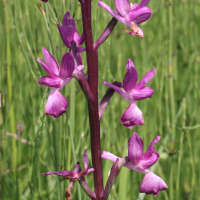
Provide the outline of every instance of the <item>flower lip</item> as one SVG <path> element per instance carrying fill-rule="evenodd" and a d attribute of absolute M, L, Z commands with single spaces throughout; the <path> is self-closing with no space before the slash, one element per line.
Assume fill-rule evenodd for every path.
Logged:
<path fill-rule="evenodd" d="M 144 120 L 143 115 L 141 111 L 137 106 L 136 103 L 132 103 L 123 113 L 121 116 L 121 123 L 126 127 L 130 129 L 133 129 L 134 125 L 142 125 L 144 124 Z"/>
<path fill-rule="evenodd" d="M 51 115 L 53 117 L 58 117 L 67 111 L 66 110 L 66 109 L 68 105 L 68 102 L 66 98 L 61 94 L 57 88 L 51 88 L 51 90 L 48 98 L 47 101 L 45 109 L 45 114 Z"/>
<path fill-rule="evenodd" d="M 152 172 L 150 170 L 145 176 L 140 186 L 140 192 L 143 193 L 150 194 L 154 194 L 155 198 L 156 197 L 159 195 L 159 191 L 161 190 L 165 190 L 169 188 L 168 187 L 164 181 L 159 177 Z"/>

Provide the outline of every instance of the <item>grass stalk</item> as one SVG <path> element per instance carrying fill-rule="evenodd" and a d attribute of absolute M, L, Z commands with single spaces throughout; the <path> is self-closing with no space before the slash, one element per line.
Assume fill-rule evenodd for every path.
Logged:
<path fill-rule="evenodd" d="M 183 151 L 183 144 L 184 134 L 184 130 L 182 130 L 180 138 L 179 152 L 178 161 L 177 175 L 176 178 L 176 199 L 179 199 L 180 197 L 180 193 L 178 192 L 180 188 L 180 180 L 181 166 Z M 182 102 L 183 112 L 182 110 L 183 116 L 183 122 L 182 126 L 184 127 L 185 126 L 186 114 L 186 106 L 185 99 L 183 99 Z"/>
<path fill-rule="evenodd" d="M 170 2 L 169 4 L 169 53 L 168 64 L 169 88 L 170 104 L 171 120 L 171 135 L 173 140 L 175 141 L 175 107 L 174 90 L 173 79 L 174 81 L 173 72 L 173 65 L 172 61 L 173 47 L 173 4 L 172 6 Z"/>
<path fill-rule="evenodd" d="M 5 22 L 6 28 L 5 26 L 6 34 L 6 56 L 7 66 L 6 64 L 7 70 L 7 81 L 8 99 L 10 108 L 9 109 L 10 127 L 10 131 L 13 133 L 15 133 L 16 129 L 15 128 L 15 119 L 14 108 L 13 95 L 12 84 L 11 67 L 12 63 L 11 54 L 10 32 L 10 22 L 7 20 L 9 19 L 8 14 L 9 13 L 8 11 L 9 7 L 8 2 L 4 2 L 4 14 Z M 14 175 L 15 190 L 14 193 L 17 199 L 18 199 L 18 192 L 17 169 L 17 142 L 13 137 L 12 142 L 12 153 L 13 151 L 12 158 L 13 156 L 12 160 Z"/>
<path fill-rule="evenodd" d="M 58 158 L 57 143 L 58 143 L 57 138 L 57 134 L 55 121 L 56 120 L 52 119 L 53 129 L 53 138 L 54 154 L 55 158 L 54 162 L 55 160 L 54 166 L 55 164 L 55 171 L 59 171 L 59 165 Z M 56 178 L 57 186 L 58 194 L 58 198 L 59 200 L 63 199 L 61 197 L 60 180 L 59 176 L 58 175 Z"/>

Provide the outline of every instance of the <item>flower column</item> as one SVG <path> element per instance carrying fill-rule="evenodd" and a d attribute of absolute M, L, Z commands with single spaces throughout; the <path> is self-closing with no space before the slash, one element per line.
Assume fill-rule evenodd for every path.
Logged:
<path fill-rule="evenodd" d="M 91 138 L 91 146 L 92 158 L 93 168 L 95 169 L 94 174 L 94 183 L 96 199 L 99 200 L 103 198 L 101 198 L 103 191 L 103 181 L 102 170 L 101 155 L 100 132 L 100 124 L 98 110 L 98 52 L 97 48 L 94 48 L 93 37 L 92 38 L 91 16 L 91 0 L 82 0 L 81 2 L 80 0 L 82 12 L 83 30 L 85 38 L 86 51 L 87 55 L 88 71 L 88 81 L 91 92 L 93 96 L 93 99 L 89 99 L 88 101 L 89 115 L 90 124 Z"/>

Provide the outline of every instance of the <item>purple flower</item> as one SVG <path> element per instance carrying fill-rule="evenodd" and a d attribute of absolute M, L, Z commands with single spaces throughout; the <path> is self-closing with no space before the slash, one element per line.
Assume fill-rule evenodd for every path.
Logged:
<path fill-rule="evenodd" d="M 42 0 L 40 1 L 47 2 L 48 2 L 48 0 Z"/>
<path fill-rule="evenodd" d="M 78 48 L 77 47 L 77 52 L 80 52 L 85 51 L 85 48 L 79 47 L 78 46 L 82 45 L 84 41 L 84 34 L 80 37 L 78 32 L 76 28 L 75 22 L 71 15 L 70 16 L 70 12 L 67 12 L 64 16 L 62 21 L 62 25 L 61 27 L 58 23 L 57 26 L 59 31 L 61 35 L 63 41 L 66 46 L 71 49 L 71 43 L 74 41 L 76 44 Z"/>
<path fill-rule="evenodd" d="M 164 190 L 168 188 L 166 184 L 163 180 L 148 169 L 150 167 L 158 161 L 159 155 L 158 153 L 154 151 L 155 148 L 154 143 L 156 143 L 160 140 L 160 136 L 157 136 L 150 144 L 146 152 L 144 154 L 143 151 L 143 142 L 141 138 L 139 137 L 137 133 L 133 133 L 129 140 L 128 157 L 130 161 L 125 164 L 124 166 L 132 170 L 145 174 L 145 176 L 140 186 L 140 192 L 143 193 L 149 194 L 153 194 L 158 197 L 160 190 Z M 103 151 L 103 153 L 101 156 L 102 158 L 110 160 L 114 162 L 118 159 L 122 159 L 109 152 Z"/>
<path fill-rule="evenodd" d="M 71 53 L 67 53 L 63 56 L 61 64 L 61 69 L 56 59 L 52 56 L 48 50 L 43 47 L 42 50 L 45 62 L 42 59 L 38 58 L 37 61 L 40 62 L 43 68 L 50 76 L 45 76 L 38 79 L 39 83 L 39 84 L 47 86 L 52 87 L 47 101 L 45 110 L 45 114 L 52 115 L 52 117 L 58 117 L 64 113 L 66 112 L 66 110 L 68 103 L 67 99 L 58 91 L 63 88 L 72 78 L 71 74 L 76 71 L 75 68 L 75 62 L 73 57 Z M 79 66 L 78 69 L 83 67 L 84 66 Z"/>
<path fill-rule="evenodd" d="M 137 106 L 135 102 L 135 100 L 139 100 L 147 98 L 152 96 L 154 92 L 150 87 L 145 86 L 145 84 L 149 82 L 154 76 L 156 69 L 153 69 L 147 73 L 145 75 L 142 79 L 142 80 L 137 83 L 138 77 L 138 75 L 135 67 L 133 62 L 129 59 L 127 60 L 126 69 L 126 74 L 124 79 L 122 85 L 124 89 L 122 89 L 118 87 L 117 86 L 107 82 L 102 82 L 106 85 L 110 87 L 120 94 L 121 96 L 131 104 L 123 113 L 121 117 L 121 123 L 128 128 L 131 129 L 136 125 L 143 125 L 144 123 L 143 115 L 141 111 Z"/>
<path fill-rule="evenodd" d="M 68 179 L 74 182 L 81 178 L 85 176 L 89 173 L 94 171 L 94 169 L 92 168 L 89 169 L 89 161 L 87 155 L 87 149 L 86 149 L 83 155 L 84 167 L 84 168 L 81 172 L 81 168 L 79 162 L 76 164 L 73 171 L 63 170 L 59 172 L 57 172 L 53 171 L 41 174 L 41 176 L 51 175 L 53 174 L 61 176 L 66 179 Z"/>
<path fill-rule="evenodd" d="M 115 6 L 118 13 L 117 13 L 104 3 L 100 1 L 98 1 L 98 5 L 102 7 L 114 17 L 119 21 L 128 26 L 132 29 L 130 30 L 124 29 L 127 33 L 133 35 L 137 35 L 143 38 L 143 31 L 136 25 L 142 22 L 147 20 L 151 16 L 152 10 L 146 7 L 150 0 L 143 0 L 139 3 L 141 4 L 133 4 L 133 5 L 129 3 L 129 0 L 115 0 Z"/>

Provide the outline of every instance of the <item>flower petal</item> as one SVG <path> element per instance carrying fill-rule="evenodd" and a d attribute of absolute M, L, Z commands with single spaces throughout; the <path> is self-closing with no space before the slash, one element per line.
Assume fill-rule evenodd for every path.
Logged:
<path fill-rule="evenodd" d="M 154 92 L 154 90 L 152 88 L 145 86 L 139 89 L 135 89 L 130 92 L 130 95 L 131 99 L 138 100 L 149 98 L 151 98 Z"/>
<path fill-rule="evenodd" d="M 52 171 L 51 172 L 43 173 L 42 172 L 41 176 L 45 176 L 54 174 L 58 175 L 58 172 Z"/>
<path fill-rule="evenodd" d="M 81 78 L 83 82 L 84 80 L 83 79 L 87 80 L 87 78 L 85 77 L 87 77 L 82 70 L 84 67 L 84 65 L 80 65 L 76 67 L 72 74 L 72 76 L 78 80 L 81 80 Z"/>
<path fill-rule="evenodd" d="M 139 167 L 141 166 L 135 165 L 133 163 L 129 162 L 125 164 L 124 167 L 126 167 L 134 171 L 141 173 L 146 174 L 146 171 L 148 171 Z"/>
<path fill-rule="evenodd" d="M 110 160 L 114 162 L 118 159 L 116 158 L 120 159 L 122 158 L 118 157 L 111 153 L 106 151 L 103 151 L 103 154 L 101 156 L 102 158 Z M 146 170 L 141 169 L 132 163 L 130 162 L 127 163 L 123 166 L 126 167 L 130 169 L 141 173 L 146 174 Z"/>
<path fill-rule="evenodd" d="M 134 89 L 134 88 L 136 84 L 138 79 L 138 75 L 134 64 L 131 60 L 132 59 L 128 59 L 127 61 L 126 68 L 126 73 L 125 77 L 123 81 L 123 87 L 126 92 L 129 92 Z"/>
<path fill-rule="evenodd" d="M 68 179 L 72 181 L 75 181 L 80 178 L 80 174 L 79 173 L 66 170 L 61 170 L 60 172 L 56 172 L 54 171 L 46 173 L 41 174 L 41 176 L 51 175 L 53 174 L 61 176 L 66 179 Z"/>
<path fill-rule="evenodd" d="M 85 66 L 84 65 L 81 65 L 77 66 L 75 70 L 81 71 Z"/>
<path fill-rule="evenodd" d="M 123 17 L 110 8 L 109 6 L 104 3 L 100 1 L 98 1 L 98 6 L 101 6 L 102 7 L 114 17 L 119 21 L 124 24 L 130 27 L 131 27 L 131 22 L 127 19 Z"/>
<path fill-rule="evenodd" d="M 79 173 L 81 170 L 80 163 L 78 161 L 77 163 L 74 167 L 73 171 Z"/>
<path fill-rule="evenodd" d="M 90 168 L 90 170 L 89 168 L 86 174 L 86 175 L 90 173 L 95 171 L 95 169 L 94 168 Z"/>
<path fill-rule="evenodd" d="M 59 172 L 57 172 L 53 171 L 45 173 L 42 173 L 41 176 L 45 176 L 55 174 L 56 175 L 63 176 L 67 176 L 71 174 L 72 172 L 71 171 L 63 170 Z"/>
<path fill-rule="evenodd" d="M 57 88 L 61 87 L 61 83 L 62 81 L 59 77 L 49 76 L 45 76 L 38 79 L 39 84 L 51 87 L 57 87 Z"/>
<path fill-rule="evenodd" d="M 138 136 L 138 134 L 134 132 L 130 138 L 129 140 L 128 147 L 129 145 L 128 150 L 128 156 L 132 164 L 137 165 L 138 165 L 138 164 L 142 158 L 143 154 L 143 143 L 142 139 Z"/>
<path fill-rule="evenodd" d="M 58 24 L 57 25 L 58 29 L 62 38 L 63 42 L 64 43 L 66 47 L 70 48 L 71 46 L 71 38 L 69 38 L 65 35 L 67 35 L 66 30 L 66 29 Z"/>
<path fill-rule="evenodd" d="M 68 78 L 70 75 L 71 77 L 71 75 L 75 68 L 75 62 L 74 58 L 70 52 L 69 52 L 65 54 L 64 55 L 62 58 L 61 66 L 60 75 L 61 78 L 64 79 Z"/>
<path fill-rule="evenodd" d="M 59 76 L 59 65 L 57 61 L 50 53 L 46 48 L 42 47 L 43 57 L 44 55 L 45 65 L 44 62 L 39 58 L 36 60 L 42 64 L 42 66 L 47 73 L 53 76 Z"/>
<path fill-rule="evenodd" d="M 111 153 L 106 151 L 103 151 L 103 154 L 101 156 L 102 158 L 110 160 L 114 162 L 118 159 L 117 158 L 121 159 L 122 158 L 118 157 Z"/>
<path fill-rule="evenodd" d="M 84 35 L 84 33 L 82 33 L 81 37 L 77 36 L 79 37 L 75 38 L 75 40 L 77 44 L 77 46 L 78 46 L 82 45 L 85 40 Z"/>
<path fill-rule="evenodd" d="M 135 9 L 137 9 L 147 6 L 150 0 L 142 0 Z"/>
<path fill-rule="evenodd" d="M 121 117 L 121 123 L 128 128 L 131 129 L 135 126 L 133 125 L 143 125 L 144 123 L 143 115 L 141 111 L 137 106 L 135 103 L 132 103 L 123 113 Z"/>
<path fill-rule="evenodd" d="M 126 17 L 128 12 L 129 12 L 130 8 L 130 5 L 129 0 L 115 0 L 115 6 L 117 11 L 121 16 Z"/>
<path fill-rule="evenodd" d="M 135 9 L 130 11 L 128 14 L 129 20 L 132 21 L 137 22 L 135 20 L 139 17 L 143 15 L 147 16 L 146 15 L 146 14 L 150 14 L 151 16 L 152 10 L 146 7 L 143 7 L 143 8 L 136 10 Z M 144 22 L 146 20 L 145 18 Z M 140 24 L 142 22 L 141 20 Z M 148 19 L 150 16 L 147 18 Z"/>
<path fill-rule="evenodd" d="M 130 98 L 130 95 L 126 93 L 123 89 L 119 88 L 119 87 L 107 82 L 103 81 L 103 85 L 104 84 L 112 88 L 113 89 L 121 96 L 127 101 L 130 103 L 134 103 L 135 101 Z"/>
<path fill-rule="evenodd" d="M 153 173 L 154 172 L 148 171 L 150 172 L 146 174 L 140 186 L 140 191 L 141 193 L 152 194 L 157 197 L 159 195 L 159 191 L 162 190 L 168 189 L 168 187 L 164 181 L 158 176 Z"/>
<path fill-rule="evenodd" d="M 130 10 L 130 12 L 136 8 L 139 4 L 135 3 L 133 4 L 129 4 L 131 5 Z"/>
<path fill-rule="evenodd" d="M 151 156 L 147 159 L 142 157 L 142 159 L 140 161 L 139 165 L 141 169 L 146 169 L 150 167 L 156 163 L 159 157 L 159 154 L 157 152 L 153 152 Z"/>
<path fill-rule="evenodd" d="M 71 176 L 69 177 L 73 177 L 78 173 L 66 170 L 61 170 L 60 173 L 59 171 L 57 175 L 61 176 L 65 178 L 69 178 L 67 177 Z"/>
<path fill-rule="evenodd" d="M 146 13 L 137 17 L 134 21 L 136 24 L 139 24 L 145 21 L 150 18 L 152 12 L 148 12 L 150 13 Z"/>
<path fill-rule="evenodd" d="M 73 171 L 72 171 L 63 170 L 59 172 L 58 175 L 64 177 L 62 178 L 68 179 L 72 181 L 76 181 L 80 178 L 81 174 Z"/>
<path fill-rule="evenodd" d="M 139 81 L 135 87 L 135 89 L 140 89 L 141 88 L 153 78 L 155 74 L 156 70 L 155 68 L 145 74 L 145 76 Z"/>
<path fill-rule="evenodd" d="M 67 99 L 59 92 L 57 88 L 52 88 L 49 95 L 46 105 L 45 112 L 45 114 L 51 115 L 53 117 L 58 117 L 64 113 L 66 112 L 66 110 L 68 103 Z"/>
<path fill-rule="evenodd" d="M 142 159 L 146 160 L 144 159 L 149 159 L 152 155 L 155 149 L 154 143 L 156 143 L 160 140 L 161 136 L 158 136 L 154 139 L 153 139 L 145 153 L 142 158 Z"/>

